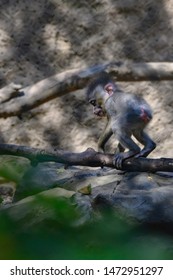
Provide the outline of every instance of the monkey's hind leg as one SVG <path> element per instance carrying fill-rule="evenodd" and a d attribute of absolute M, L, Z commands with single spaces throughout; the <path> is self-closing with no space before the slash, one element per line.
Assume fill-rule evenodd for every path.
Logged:
<path fill-rule="evenodd" d="M 120 143 L 120 144 L 124 149 L 126 148 L 129 150 L 126 152 L 121 152 L 117 154 L 115 154 L 114 158 L 113 163 L 117 169 L 122 169 L 122 163 L 124 160 L 129 158 L 135 156 L 135 155 L 140 153 L 140 149 L 138 145 L 131 139 L 131 135 L 128 133 L 123 133 L 125 132 L 117 134 L 117 137 Z"/>
<path fill-rule="evenodd" d="M 140 153 L 135 156 L 135 158 L 142 157 L 147 157 L 156 147 L 156 143 L 150 138 L 146 132 L 142 131 L 138 132 L 140 131 L 134 133 L 135 138 L 142 144 L 144 145 L 144 147 L 140 152 Z"/>

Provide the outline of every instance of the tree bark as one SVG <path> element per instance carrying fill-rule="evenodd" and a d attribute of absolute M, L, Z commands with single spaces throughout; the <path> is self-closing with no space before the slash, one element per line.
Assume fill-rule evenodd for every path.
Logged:
<path fill-rule="evenodd" d="M 64 72 L 45 79 L 35 84 L 18 90 L 20 97 L 15 98 L 12 96 L 13 99 L 0 105 L 0 117 L 8 117 L 21 115 L 24 112 L 32 109 L 50 100 L 63 95 L 70 92 L 84 88 L 87 84 L 89 80 L 99 74 L 100 72 L 105 71 L 109 73 L 119 81 L 140 81 L 149 80 L 153 81 L 168 80 L 173 80 L 173 63 L 169 63 L 164 62 L 160 63 L 155 62 L 151 63 L 120 63 L 113 62 L 95 66 L 83 70 L 79 69 L 75 69 Z M 4 99 L 8 100 L 9 98 Z"/>
<path fill-rule="evenodd" d="M 63 164 L 66 166 L 73 166 L 71 165 L 79 166 L 102 167 L 108 167 L 115 168 L 113 164 L 113 160 L 114 154 L 105 154 L 96 152 L 94 149 L 90 148 L 83 152 L 79 153 L 73 153 L 60 150 L 56 150 L 56 149 L 48 151 L 30 147 L 7 144 L 0 144 L 0 155 L 10 155 L 15 156 L 24 157 L 30 160 L 32 165 L 36 165 L 41 162 L 58 162 Z M 173 172 L 173 159 L 169 158 L 152 159 L 146 158 L 133 158 L 124 160 L 122 170 L 130 171 L 149 172 L 155 172 L 160 171 Z"/>

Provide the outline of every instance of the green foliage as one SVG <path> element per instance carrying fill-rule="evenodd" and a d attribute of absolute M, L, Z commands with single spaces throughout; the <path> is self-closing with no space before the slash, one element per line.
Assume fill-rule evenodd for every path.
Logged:
<path fill-rule="evenodd" d="M 130 224 L 129 221 L 124 220 L 110 211 L 94 217 L 92 221 L 84 223 L 80 223 L 86 218 L 79 213 L 70 199 L 64 198 L 50 197 L 46 194 L 39 194 L 29 197 L 27 196 L 39 192 L 34 184 L 26 187 L 26 190 L 21 193 L 24 198 L 21 202 L 9 208 L 0 210 L 0 259 L 173 259 L 173 249 L 172 238 L 170 235 L 142 227 L 139 225 Z M 22 176 L 29 167 L 29 163 L 22 160 L 17 160 L 14 158 L 1 156 L 0 175 L 4 178 L 20 183 Z M 90 186 L 86 186 L 79 191 L 85 195 L 90 194 Z"/>
<path fill-rule="evenodd" d="M 21 179 L 26 170 L 29 168 L 30 164 L 30 163 L 27 159 L 13 156 L 4 155 L 0 155 L 0 177 L 5 178 L 10 181 L 12 181 L 18 183 Z"/>
<path fill-rule="evenodd" d="M 77 212 L 75 208 L 68 199 L 61 198 L 59 199 L 43 197 L 39 195 L 36 200 L 29 205 L 32 209 L 25 215 L 21 219 L 19 215 L 15 217 L 15 210 L 4 209 L 0 214 L 0 259 L 172 259 L 173 255 L 172 240 L 168 235 L 155 233 L 150 230 L 142 228 L 139 226 L 130 225 L 126 222 L 118 217 L 112 212 L 106 213 L 100 218 L 95 219 L 91 222 L 80 225 L 81 214 Z"/>

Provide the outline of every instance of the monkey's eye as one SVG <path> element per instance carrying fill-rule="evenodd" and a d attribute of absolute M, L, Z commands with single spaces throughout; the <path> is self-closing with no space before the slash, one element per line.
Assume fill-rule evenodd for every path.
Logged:
<path fill-rule="evenodd" d="M 90 100 L 89 103 L 94 106 L 96 106 L 96 100 Z"/>

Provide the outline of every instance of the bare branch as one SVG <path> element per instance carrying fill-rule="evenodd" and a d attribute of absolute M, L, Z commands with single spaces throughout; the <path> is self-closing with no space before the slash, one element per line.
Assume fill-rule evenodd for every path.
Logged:
<path fill-rule="evenodd" d="M 6 86 L 1 89 L 0 90 L 0 103 L 6 102 L 12 98 L 19 96 L 20 96 L 19 91 L 22 87 L 22 86 L 18 84 L 10 83 L 10 84 Z"/>
<path fill-rule="evenodd" d="M 56 149 L 48 151 L 30 147 L 7 144 L 0 144 L 0 155 L 10 155 L 15 156 L 24 157 L 30 160 L 31 164 L 35 165 L 41 162 L 58 162 L 68 166 L 73 166 L 71 165 L 80 166 L 101 167 L 105 166 L 115 168 L 113 164 L 113 159 L 114 155 L 110 154 L 104 154 L 96 152 L 94 149 L 90 148 L 83 152 L 79 153 L 73 153 L 60 150 L 56 150 Z M 173 172 L 173 159 L 169 158 L 152 159 L 146 158 L 137 158 L 139 159 L 131 158 L 133 159 L 128 159 L 124 161 L 123 166 L 123 170 L 130 171 L 151 172 L 162 171 Z"/>
<path fill-rule="evenodd" d="M 64 72 L 45 79 L 35 84 L 19 90 L 19 92 L 24 95 L 19 98 L 14 98 L 8 102 L 0 104 L 0 117 L 7 117 L 20 115 L 24 112 L 32 109 L 50 100 L 76 90 L 84 88 L 89 80 L 94 77 L 102 71 L 106 71 L 111 74 L 119 81 L 133 81 L 156 80 L 173 80 L 173 63 L 131 63 L 119 63 L 113 62 L 95 66 L 83 70 L 79 69 L 75 69 Z"/>

